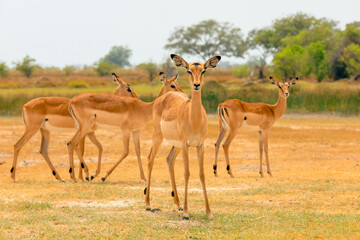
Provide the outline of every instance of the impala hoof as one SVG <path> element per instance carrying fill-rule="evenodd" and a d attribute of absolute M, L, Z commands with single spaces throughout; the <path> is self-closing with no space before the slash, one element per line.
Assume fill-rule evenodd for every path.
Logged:
<path fill-rule="evenodd" d="M 91 181 L 96 177 L 92 176 L 91 176 Z"/>
<path fill-rule="evenodd" d="M 185 220 L 189 220 L 189 217 L 184 217 L 181 219 Z"/>
<path fill-rule="evenodd" d="M 147 189 L 146 187 L 144 190 L 144 195 L 146 195 Z"/>
<path fill-rule="evenodd" d="M 183 207 L 179 207 L 178 210 L 179 211 L 183 211 Z"/>
<path fill-rule="evenodd" d="M 84 178 L 88 181 L 89 181 L 89 178 L 88 177 Z"/>
<path fill-rule="evenodd" d="M 103 176 L 101 179 L 102 183 L 103 182 L 106 180 Z"/>

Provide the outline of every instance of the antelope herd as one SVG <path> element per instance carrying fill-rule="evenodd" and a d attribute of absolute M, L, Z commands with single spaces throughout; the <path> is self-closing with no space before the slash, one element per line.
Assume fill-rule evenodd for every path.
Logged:
<path fill-rule="evenodd" d="M 178 67 L 185 68 L 188 74 L 191 88 L 191 99 L 182 91 L 177 82 L 177 75 L 167 80 L 166 74 L 160 71 L 160 79 L 163 84 L 161 91 L 153 102 L 144 102 L 139 99 L 130 86 L 113 72 L 113 79 L 118 85 L 114 94 L 90 93 L 81 94 L 71 99 L 59 97 L 44 97 L 33 99 L 24 105 L 22 113 L 26 131 L 14 146 L 13 164 L 11 170 L 11 177 L 16 183 L 16 172 L 17 160 L 20 150 L 34 135 L 40 129 L 42 137 L 40 151 L 56 179 L 63 181 L 48 156 L 48 149 L 50 137 L 50 131 L 54 128 L 76 128 L 76 133 L 67 144 L 69 157 L 69 172 L 72 179 L 76 182 L 73 155 L 74 149 L 80 161 L 79 172 L 79 179 L 84 180 L 82 171 L 84 170 L 86 180 L 90 181 L 100 174 L 103 148 L 95 135 L 95 131 L 105 125 L 120 128 L 123 134 L 123 151 L 120 157 L 100 180 L 105 181 L 117 166 L 128 156 L 130 135 L 133 137 L 141 179 L 148 185 L 144 188 L 146 211 L 156 211 L 150 207 L 150 196 L 151 176 L 155 157 L 163 140 L 172 146 L 167 158 L 168 169 L 170 174 L 172 190 L 172 195 L 179 211 L 183 211 L 183 219 L 189 220 L 187 199 L 188 195 L 188 183 L 190 174 L 188 150 L 189 147 L 196 147 L 199 167 L 199 175 L 202 185 L 207 217 L 212 218 L 207 195 L 204 170 L 204 142 L 207 136 L 208 128 L 206 112 L 201 102 L 201 92 L 204 82 L 204 74 L 208 69 L 216 67 L 221 58 L 220 56 L 215 56 L 203 63 L 197 62 L 189 63 L 179 56 L 171 53 L 171 58 Z M 228 100 L 219 104 L 217 111 L 220 129 L 219 135 L 215 145 L 215 162 L 213 166 L 214 173 L 217 178 L 217 164 L 219 147 L 228 131 L 228 135 L 223 146 L 227 166 L 226 167 L 228 174 L 233 178 L 229 157 L 229 147 L 240 128 L 244 125 L 250 125 L 258 127 L 260 162 L 260 176 L 264 177 L 262 168 L 263 150 L 265 154 L 268 175 L 272 176 L 268 154 L 268 138 L 269 132 L 276 120 L 282 116 L 286 109 L 286 101 L 289 94 L 289 88 L 296 83 L 297 78 L 287 82 L 282 83 L 271 77 L 270 81 L 279 88 L 279 95 L 277 103 L 273 105 L 262 103 L 249 103 L 234 99 Z M 148 168 L 147 181 L 144 174 L 140 154 L 140 131 L 152 118 L 153 128 L 152 145 L 148 158 Z M 181 151 L 184 167 L 185 190 L 184 205 L 180 204 L 175 181 L 174 168 L 175 159 Z M 97 168 L 94 174 L 90 176 L 88 168 L 83 158 L 84 152 L 84 144 L 86 135 L 98 149 L 98 159 Z"/>

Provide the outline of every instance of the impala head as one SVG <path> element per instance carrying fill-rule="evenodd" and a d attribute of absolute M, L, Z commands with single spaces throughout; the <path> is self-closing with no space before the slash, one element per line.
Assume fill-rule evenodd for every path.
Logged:
<path fill-rule="evenodd" d="M 189 75 L 190 79 L 190 83 L 193 90 L 196 91 L 202 90 L 201 89 L 203 82 L 203 75 L 206 71 L 207 69 L 216 67 L 221 58 L 221 56 L 215 56 L 211 58 L 204 63 L 199 63 L 197 62 L 188 64 L 183 58 L 177 55 L 171 53 L 171 57 L 177 67 L 184 67 Z"/>
<path fill-rule="evenodd" d="M 114 73 L 112 73 L 112 75 L 114 82 L 118 84 L 118 86 L 115 91 L 114 94 L 115 95 L 125 97 L 132 97 L 137 98 L 137 96 L 134 92 L 131 86 L 124 81 L 118 76 Z"/>
<path fill-rule="evenodd" d="M 277 80 L 270 76 L 269 78 L 270 82 L 278 87 L 279 87 L 280 92 L 281 96 L 285 97 L 285 98 L 289 97 L 289 88 L 292 86 L 290 85 L 295 85 L 295 84 L 298 79 L 297 77 L 289 81 L 285 82 L 282 83 L 277 81 Z"/>
<path fill-rule="evenodd" d="M 166 75 L 164 72 L 160 72 L 159 74 L 161 82 L 163 83 L 163 86 L 158 96 L 160 96 L 168 92 L 173 91 L 178 91 L 183 92 L 181 88 L 179 86 L 177 82 L 178 74 L 177 74 L 173 77 L 169 79 L 167 79 Z"/>

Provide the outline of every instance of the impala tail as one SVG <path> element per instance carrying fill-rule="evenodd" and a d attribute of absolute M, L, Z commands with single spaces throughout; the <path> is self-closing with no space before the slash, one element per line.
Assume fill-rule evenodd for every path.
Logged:
<path fill-rule="evenodd" d="M 220 128 L 226 130 L 226 132 L 229 128 L 229 124 L 228 123 L 229 118 L 228 111 L 226 107 L 224 107 L 220 104 L 218 107 L 217 112 L 220 124 Z"/>
<path fill-rule="evenodd" d="M 79 123 L 76 117 L 70 102 L 69 102 L 68 106 L 68 110 L 70 115 L 73 119 L 74 120 L 76 129 L 79 129 Z"/>

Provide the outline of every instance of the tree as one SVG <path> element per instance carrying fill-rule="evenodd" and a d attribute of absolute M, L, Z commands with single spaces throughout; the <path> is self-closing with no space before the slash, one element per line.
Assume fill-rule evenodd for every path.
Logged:
<path fill-rule="evenodd" d="M 66 65 L 68 66 L 63 67 L 62 71 L 63 69 L 63 71 L 66 75 L 67 76 L 71 75 L 75 70 L 75 67 L 70 65 Z"/>
<path fill-rule="evenodd" d="M 0 62 L 0 76 L 2 77 L 6 77 L 8 74 L 8 68 L 5 62 Z"/>
<path fill-rule="evenodd" d="M 100 75 L 98 76 L 106 76 L 111 74 L 116 69 L 117 65 L 107 62 L 98 62 L 95 66 L 94 70 Z"/>
<path fill-rule="evenodd" d="M 100 60 L 101 63 L 107 62 L 121 67 L 130 66 L 130 64 L 129 59 L 132 54 L 132 52 L 129 48 L 121 46 L 113 46 L 108 54 L 106 55 L 102 58 Z"/>
<path fill-rule="evenodd" d="M 303 72 L 305 76 L 309 76 L 311 74 L 315 74 L 317 78 L 318 82 L 321 82 L 324 77 L 329 73 L 328 69 L 328 65 L 326 61 L 326 56 L 325 49 L 324 45 L 320 42 L 316 42 L 307 46 L 304 50 L 304 54 L 302 60 L 302 66 Z"/>
<path fill-rule="evenodd" d="M 349 45 L 344 49 L 344 51 L 343 56 L 341 60 L 346 64 L 346 69 L 349 75 L 352 76 L 360 74 L 360 45 L 359 45 L 353 43 Z"/>
<path fill-rule="evenodd" d="M 149 63 L 143 63 L 138 65 L 137 68 L 144 69 L 149 75 L 149 79 L 151 83 L 156 75 L 157 77 L 158 72 L 156 64 L 152 62 L 147 62 Z"/>
<path fill-rule="evenodd" d="M 256 70 L 258 70 L 259 74 L 259 79 L 263 79 L 265 75 L 264 75 L 266 64 L 267 66 L 267 58 L 275 53 L 277 49 L 277 45 L 276 41 L 277 37 L 274 31 L 273 31 L 269 29 L 255 29 L 251 31 L 250 31 L 248 35 L 247 42 L 250 49 L 254 49 L 258 51 L 259 55 L 258 57 L 255 57 L 255 62 L 257 63 L 253 65 L 253 69 L 247 81 L 248 82 L 250 82 L 251 77 L 253 76 Z"/>
<path fill-rule="evenodd" d="M 30 78 L 36 68 L 39 67 L 39 66 L 35 64 L 35 62 L 36 60 L 27 55 L 28 56 L 25 56 L 23 60 L 15 63 L 16 69 L 22 72 L 23 72 L 26 77 Z"/>
<path fill-rule="evenodd" d="M 211 19 L 209 20 L 205 20 L 197 24 L 187 27 L 178 27 L 171 35 L 168 39 L 168 42 L 165 46 L 166 49 L 173 50 L 179 54 L 196 55 L 200 57 L 205 61 L 209 58 L 217 54 L 220 54 L 224 56 L 235 57 L 242 57 L 247 48 L 246 42 L 243 39 L 240 28 L 235 27 L 231 24 L 227 22 L 223 23 L 219 23 L 216 21 Z"/>
<path fill-rule="evenodd" d="M 279 52 L 275 55 L 273 60 L 274 66 L 274 70 L 275 74 L 284 78 L 285 79 L 292 78 L 297 76 L 301 69 L 300 67 L 301 63 L 302 55 L 304 51 L 303 47 L 302 47 L 298 45 L 293 45 L 285 48 L 280 52 Z"/>

